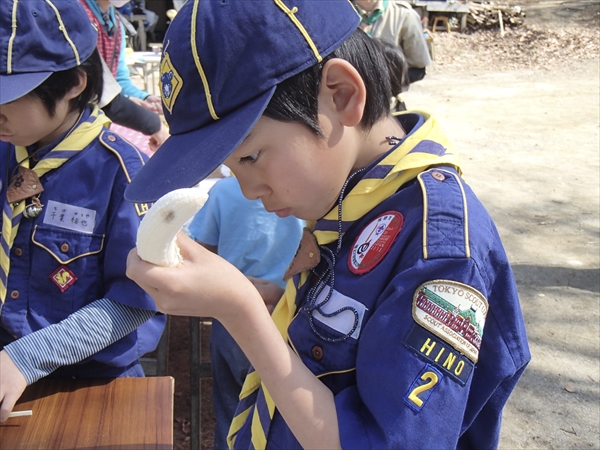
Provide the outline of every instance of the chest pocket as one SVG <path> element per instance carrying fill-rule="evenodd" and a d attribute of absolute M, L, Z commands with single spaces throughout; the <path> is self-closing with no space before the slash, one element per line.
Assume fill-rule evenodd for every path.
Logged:
<path fill-rule="evenodd" d="M 36 226 L 32 234 L 31 274 L 35 274 L 29 279 L 29 290 L 30 304 L 34 306 L 36 313 L 42 316 L 50 323 L 55 323 L 62 320 L 74 311 L 89 303 L 90 299 L 96 299 L 103 295 L 102 288 L 102 264 L 104 241 L 104 235 L 89 234 L 73 231 L 41 226 Z M 66 289 L 62 289 L 52 280 L 52 274 L 62 265 L 66 266 L 76 281 Z"/>
<path fill-rule="evenodd" d="M 39 226 L 36 226 L 32 235 L 32 240 L 34 244 L 45 250 L 60 264 L 68 264 L 82 257 L 97 254 L 102 251 L 104 242 L 104 235 L 90 234 L 82 233 Z"/>

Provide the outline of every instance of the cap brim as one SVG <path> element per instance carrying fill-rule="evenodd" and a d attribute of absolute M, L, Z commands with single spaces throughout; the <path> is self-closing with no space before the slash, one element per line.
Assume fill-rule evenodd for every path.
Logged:
<path fill-rule="evenodd" d="M 131 202 L 138 203 L 154 202 L 167 193 L 176 189 L 194 186 L 216 169 L 242 142 L 264 112 L 276 88 L 275 86 L 268 91 L 225 116 L 204 127 L 185 133 L 170 136 L 134 177 L 125 192 L 125 199 Z"/>
<path fill-rule="evenodd" d="M 45 81 L 53 72 L 33 72 L 31 73 L 22 73 L 4 74 L 0 75 L 0 105 L 11 102 L 29 93 Z"/>

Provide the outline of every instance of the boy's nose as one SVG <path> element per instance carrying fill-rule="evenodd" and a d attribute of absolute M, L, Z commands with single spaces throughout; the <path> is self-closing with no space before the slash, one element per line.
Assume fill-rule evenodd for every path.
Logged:
<path fill-rule="evenodd" d="M 241 189 L 244 196 L 250 200 L 256 200 L 262 198 L 270 192 L 270 190 L 267 185 L 261 182 L 251 181 L 245 181 L 239 180 Z"/>

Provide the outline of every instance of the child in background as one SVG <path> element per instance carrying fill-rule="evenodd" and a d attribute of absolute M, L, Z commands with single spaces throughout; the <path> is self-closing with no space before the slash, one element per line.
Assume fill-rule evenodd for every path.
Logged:
<path fill-rule="evenodd" d="M 210 190 L 208 200 L 189 225 L 189 232 L 195 240 L 211 251 L 222 257 L 251 279 L 258 289 L 269 289 L 271 294 L 262 296 L 277 301 L 281 298 L 284 288 L 283 275 L 294 255 L 301 237 L 304 222 L 294 217 L 279 218 L 274 214 L 266 211 L 260 199 L 250 200 L 244 198 L 236 177 L 226 177 L 217 181 Z M 250 365 L 249 361 L 219 320 L 212 320 L 210 350 L 212 374 L 213 402 L 216 421 L 214 433 L 214 448 L 221 450 L 228 448 L 226 439 L 230 424 L 233 418 L 242 386 Z M 267 304 L 267 308 L 272 311 L 276 304 Z"/>
<path fill-rule="evenodd" d="M 121 93 L 112 101 L 104 107 L 106 114 L 112 118 L 114 122 L 149 136 L 148 145 L 150 151 L 155 151 L 169 135 L 168 130 L 161 119 L 162 110 L 160 98 L 136 87 L 131 80 L 131 75 L 126 60 L 126 43 L 124 26 L 114 8 L 127 2 L 122 0 L 80 0 L 91 22 L 98 31 L 97 47 L 109 70 L 121 88 Z M 134 107 L 131 103 L 149 110 L 144 111 Z M 123 130 L 122 131 L 134 136 L 139 133 Z M 144 139 L 140 136 L 135 137 L 139 139 Z"/>
<path fill-rule="evenodd" d="M 139 357 L 155 349 L 164 327 L 165 316 L 158 316 L 153 299 L 125 276 L 126 252 L 135 242 L 137 228 L 147 206 L 125 202 L 123 193 L 130 180 L 145 162 L 136 149 L 106 128 L 110 122 L 95 104 L 102 95 L 102 65 L 96 46 L 96 31 L 90 23 L 82 6 L 76 1 L 3 1 L 0 5 L 0 176 L 2 188 L 0 198 L 3 206 L 0 256 L 0 422 L 4 422 L 27 385 L 47 376 L 68 378 L 144 376 Z"/>
<path fill-rule="evenodd" d="M 244 384 L 228 441 L 233 448 L 378 448 L 497 448 L 503 408 L 531 357 L 512 270 L 491 217 L 461 177 L 460 162 L 435 120 L 427 113 L 409 112 L 393 116 L 389 112 L 390 80 L 383 56 L 371 38 L 358 28 L 360 19 L 347 0 L 320 1 L 317 9 L 310 0 L 252 2 L 231 0 L 224 2 L 189 2 L 180 10 L 167 31 L 162 65 L 163 103 L 172 134 L 127 188 L 126 198 L 131 201 L 153 201 L 173 189 L 193 186 L 222 162 L 232 169 L 247 199 L 261 199 L 265 208 L 281 217 L 295 216 L 307 220 L 313 233 L 305 236 L 291 265 L 284 295 L 271 316 L 256 288 L 238 269 L 181 234 L 177 240 L 185 262 L 174 268 L 157 267 L 141 260 L 133 249 L 128 259 L 128 275 L 153 295 L 162 310 L 170 314 L 210 316 L 219 320 L 240 346 L 253 365 Z"/>

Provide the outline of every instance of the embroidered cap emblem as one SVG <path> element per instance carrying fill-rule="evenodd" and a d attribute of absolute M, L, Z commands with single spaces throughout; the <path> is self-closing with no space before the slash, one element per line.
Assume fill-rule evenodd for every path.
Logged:
<path fill-rule="evenodd" d="M 397 236 L 401 230 L 403 225 L 403 216 L 399 212 L 393 211 L 388 211 L 375 219 L 366 226 L 357 238 L 349 255 L 349 269 L 356 274 L 363 274 L 368 272 L 378 265 L 389 251 Z"/>
<path fill-rule="evenodd" d="M 165 53 L 162 60 L 160 70 L 160 88 L 162 100 L 164 105 L 171 114 L 178 95 L 183 85 L 183 80 L 173 66 L 170 60 L 169 54 Z"/>
<path fill-rule="evenodd" d="M 417 323 L 439 337 L 473 361 L 477 362 L 486 317 L 488 309 L 488 303 L 485 297 L 473 287 L 460 283 L 448 280 L 435 280 L 426 282 L 418 287 L 413 298 L 413 317 Z"/>
<path fill-rule="evenodd" d="M 63 293 L 78 280 L 73 272 L 65 265 L 60 265 L 49 277 L 52 281 Z"/>

